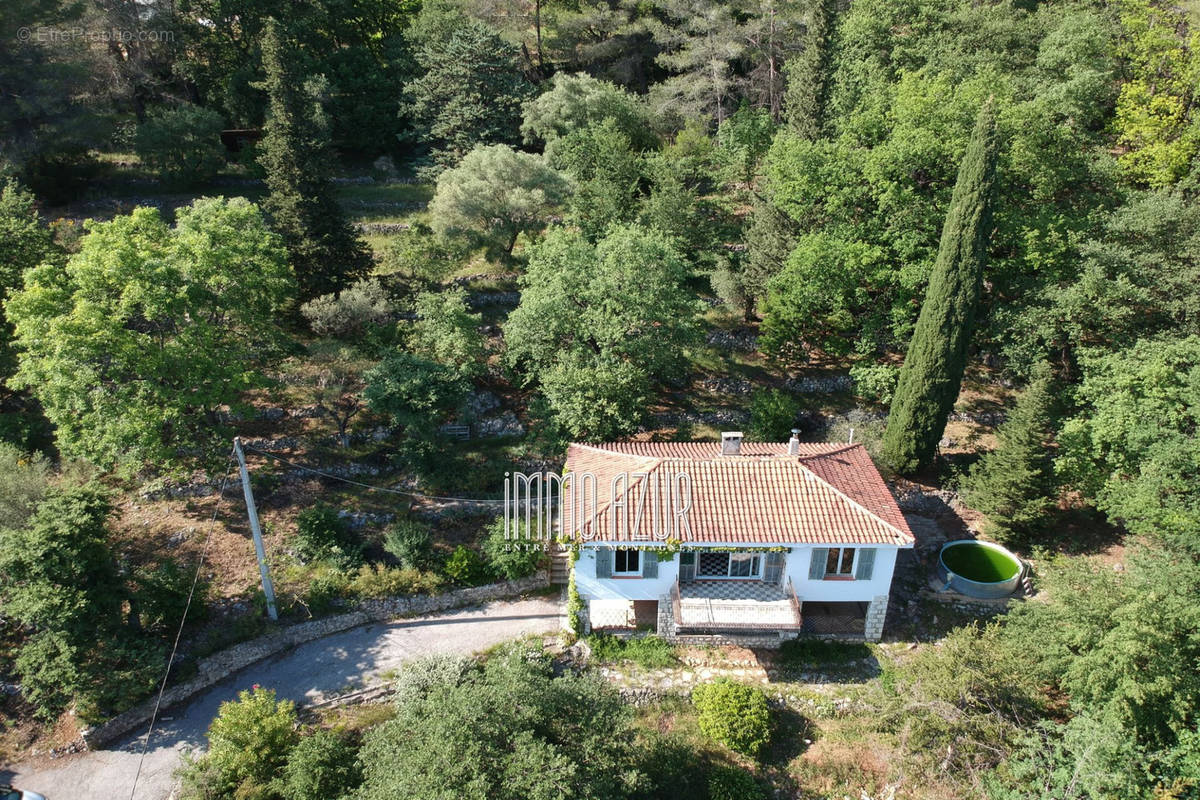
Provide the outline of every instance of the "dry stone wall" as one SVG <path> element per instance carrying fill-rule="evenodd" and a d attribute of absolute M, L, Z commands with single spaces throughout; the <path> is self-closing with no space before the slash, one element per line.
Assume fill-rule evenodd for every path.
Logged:
<path fill-rule="evenodd" d="M 522 579 L 456 590 L 436 595 L 422 595 L 365 601 L 355 611 L 289 626 L 268 635 L 230 647 L 198 662 L 197 673 L 193 678 L 170 687 L 163 693 L 162 709 L 188 699 L 252 664 L 304 643 L 370 623 L 470 606 L 525 593 L 548 586 L 549 575 L 540 569 L 536 574 Z M 148 724 L 156 706 L 154 697 L 82 734 L 89 748 L 99 747 Z"/>

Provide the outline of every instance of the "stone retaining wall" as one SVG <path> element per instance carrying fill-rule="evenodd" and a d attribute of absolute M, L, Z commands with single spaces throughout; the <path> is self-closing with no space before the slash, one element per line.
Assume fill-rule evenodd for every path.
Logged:
<path fill-rule="evenodd" d="M 548 586 L 548 573 L 540 569 L 536 574 L 522 579 L 456 590 L 436 595 L 426 595 L 365 601 L 354 611 L 286 627 L 262 637 L 236 645 L 200 660 L 195 677 L 166 689 L 163 695 L 162 709 L 186 700 L 256 662 L 307 642 L 363 625 L 400 617 L 420 615 L 483 603 L 528 592 Z M 82 734 L 89 748 L 97 748 L 149 723 L 155 707 L 155 698 L 151 697 L 133 708 Z"/>

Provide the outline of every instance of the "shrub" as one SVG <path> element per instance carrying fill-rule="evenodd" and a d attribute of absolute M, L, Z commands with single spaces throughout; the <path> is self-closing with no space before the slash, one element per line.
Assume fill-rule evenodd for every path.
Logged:
<path fill-rule="evenodd" d="M 346 594 L 350 583 L 346 576 L 339 570 L 330 566 L 318 570 L 308 581 L 304 593 L 303 604 L 308 610 L 312 615 L 324 613 L 334 608 L 339 600 Z"/>
<path fill-rule="evenodd" d="M 479 666 L 473 658 L 444 654 L 439 654 L 408 663 L 401 670 L 394 683 L 394 702 L 400 706 L 423 700 L 434 686 L 458 686 L 467 675 Z"/>
<path fill-rule="evenodd" d="M 476 551 L 463 545 L 459 545 L 450 556 L 445 565 L 444 572 L 450 579 L 456 583 L 468 586 L 480 585 L 491 579 L 492 575 L 481 555 Z"/>
<path fill-rule="evenodd" d="M 361 780 L 361 774 L 356 761 L 356 750 L 350 743 L 331 731 L 319 730 L 313 734 L 302 739 L 289 753 L 280 782 L 280 794 L 287 800 L 330 800 L 344 795 L 356 788 Z"/>
<path fill-rule="evenodd" d="M 800 403 L 794 396 L 785 391 L 776 389 L 755 392 L 750 405 L 750 415 L 749 434 L 755 441 L 768 442 L 787 441 L 790 437 L 790 431 L 795 427 L 800 410 Z"/>
<path fill-rule="evenodd" d="M 27 524 L 37 505 L 45 495 L 50 483 L 51 469 L 49 462 L 40 454 L 28 454 L 11 444 L 0 441 L 0 529 L 17 527 Z"/>
<path fill-rule="evenodd" d="M 863 362 L 856 364 L 850 368 L 849 373 L 854 385 L 854 392 L 857 397 L 884 405 L 890 405 L 897 383 L 899 374 L 899 368 L 894 366 Z"/>
<path fill-rule="evenodd" d="M 503 518 L 496 518 L 488 528 L 482 547 L 492 570 L 499 576 L 509 580 L 525 577 L 536 572 L 544 557 L 541 541 L 523 539 L 519 540 L 505 537 Z"/>
<path fill-rule="evenodd" d="M 411 279 L 418 278 L 429 281 L 439 281 L 457 269 L 469 253 L 461 243 L 436 236 L 428 225 L 418 222 L 413 225 L 411 229 L 396 236 L 383 251 L 380 266 L 382 273 L 395 274 Z"/>
<path fill-rule="evenodd" d="M 708 684 L 701 685 L 693 691 L 692 700 L 699 713 L 699 727 L 704 734 L 736 751 L 756 758 L 767 745 L 769 738 L 770 715 L 765 694 L 761 690 L 723 678 Z"/>
<path fill-rule="evenodd" d="M 138 127 L 135 139 L 135 147 L 139 158 L 165 180 L 185 184 L 192 184 L 211 180 L 224 164 L 224 150 L 220 137 L 223 121 L 220 115 L 210 110 L 193 106 L 184 106 L 179 108 L 161 111 L 152 115 Z"/>
<path fill-rule="evenodd" d="M 429 565 L 432 555 L 432 538 L 429 528 L 411 519 L 401 519 L 389 527 L 384 536 L 384 549 L 398 561 L 401 567 L 408 569 L 422 569 Z"/>
<path fill-rule="evenodd" d="M 735 767 L 720 765 L 715 765 L 710 770 L 707 778 L 708 800 L 763 800 L 764 795 L 763 791 L 754 778 L 744 770 Z"/>
<path fill-rule="evenodd" d="M 202 758 L 216 772 L 216 783 L 229 793 L 246 783 L 265 785 L 273 779 L 297 741 L 295 708 L 291 701 L 277 701 L 275 691 L 257 687 L 239 692 L 237 701 L 223 702 L 208 731 L 209 752 Z"/>
<path fill-rule="evenodd" d="M 192 570 L 182 568 L 171 558 L 154 567 L 141 567 L 134 571 L 135 581 L 133 592 L 141 625 L 148 630 L 165 629 L 177 625 L 186 607 L 188 623 L 204 619 L 207 608 L 205 600 L 209 585 L 202 579 L 196 582 L 195 592 L 189 607 L 188 600 L 195 577 Z"/>
<path fill-rule="evenodd" d="M 302 305 L 300 310 L 313 332 L 320 336 L 333 336 L 343 338 L 362 335 L 369 327 L 388 323 L 394 312 L 394 307 L 381 281 L 377 279 L 366 279 L 355 283 L 340 292 L 320 296 Z"/>
<path fill-rule="evenodd" d="M 302 511 L 297 517 L 297 553 L 306 561 L 324 560 L 343 567 L 356 566 L 361 560 L 361 547 L 351 532 L 346 521 L 339 516 L 336 510 L 326 505 L 317 505 Z"/>
<path fill-rule="evenodd" d="M 584 629 L 584 619 L 585 607 L 577 588 L 574 569 L 572 568 L 568 580 L 568 596 L 566 609 L 568 624 L 571 632 L 577 637 L 581 635 Z M 577 557 L 576 553 L 572 553 L 572 564 Z"/>
<path fill-rule="evenodd" d="M 606 633 L 597 633 L 588 637 L 587 641 L 592 650 L 593 658 L 603 662 L 614 662 L 629 661 L 646 668 L 662 668 L 672 666 L 678 663 L 673 645 L 658 636 L 650 636 L 622 639 Z"/>
<path fill-rule="evenodd" d="M 362 598 L 377 598 L 423 594 L 434 594 L 441 588 L 442 580 L 436 573 L 409 568 L 393 568 L 380 564 L 367 565 L 363 564 L 350 582 L 347 591 L 355 596 Z"/>

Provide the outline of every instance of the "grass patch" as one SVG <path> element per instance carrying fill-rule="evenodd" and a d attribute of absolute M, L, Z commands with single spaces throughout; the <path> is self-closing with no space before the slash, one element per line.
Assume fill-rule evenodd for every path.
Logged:
<path fill-rule="evenodd" d="M 673 666 L 679 663 L 674 646 L 665 640 L 655 636 L 648 636 L 632 638 L 620 638 L 604 633 L 596 633 L 586 638 L 595 660 L 610 663 L 631 662 L 645 668 L 663 668 Z"/>

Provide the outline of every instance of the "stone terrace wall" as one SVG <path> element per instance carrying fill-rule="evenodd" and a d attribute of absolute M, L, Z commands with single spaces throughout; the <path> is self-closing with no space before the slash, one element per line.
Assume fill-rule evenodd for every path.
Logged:
<path fill-rule="evenodd" d="M 536 574 L 522 579 L 456 590 L 436 595 L 425 595 L 364 601 L 355 611 L 289 626 L 268 635 L 230 647 L 199 661 L 197 676 L 171 687 L 163 693 L 162 709 L 186 700 L 252 664 L 301 644 L 369 623 L 469 606 L 521 594 L 548 586 L 549 575 L 545 570 L 539 570 Z M 82 734 L 89 748 L 99 747 L 148 724 L 155 707 L 155 698 L 151 697 L 133 708 Z"/>

